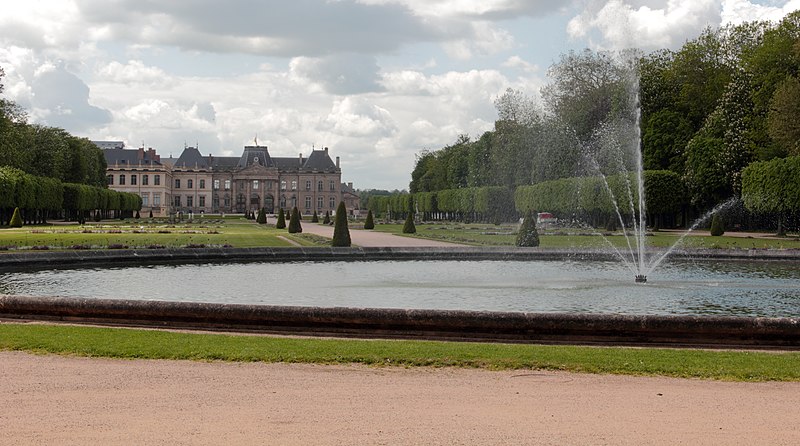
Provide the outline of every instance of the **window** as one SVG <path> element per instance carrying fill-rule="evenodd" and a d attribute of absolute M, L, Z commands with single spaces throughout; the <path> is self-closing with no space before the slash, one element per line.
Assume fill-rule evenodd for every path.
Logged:
<path fill-rule="evenodd" d="M 174 198 L 174 206 L 176 207 L 180 207 L 181 205 L 181 198 L 179 195 L 175 195 Z"/>
<path fill-rule="evenodd" d="M 180 184 L 181 184 L 180 179 L 175 179 L 174 182 L 175 187 L 176 189 L 181 187 Z"/>
<path fill-rule="evenodd" d="M 227 196 L 224 196 L 224 200 L 223 200 L 225 208 L 229 208 L 231 204 L 231 200 L 229 196 L 225 195 Z"/>
<path fill-rule="evenodd" d="M 113 179 L 113 175 L 108 175 L 107 178 L 107 184 L 109 185 L 113 185 L 114 183 Z"/>
<path fill-rule="evenodd" d="M 154 185 L 156 185 L 156 186 L 160 185 L 160 175 L 154 175 Z"/>
<path fill-rule="evenodd" d="M 297 189 L 297 182 L 298 181 L 294 180 L 291 183 L 291 189 L 292 191 L 296 191 Z"/>
<path fill-rule="evenodd" d="M 204 179 L 200 179 L 199 182 L 199 188 L 201 189 L 205 189 L 205 181 Z"/>
<path fill-rule="evenodd" d="M 155 193 L 153 196 L 153 206 L 158 207 L 160 207 L 161 203 L 161 194 L 159 193 Z"/>
<path fill-rule="evenodd" d="M 143 193 L 141 194 L 142 202 L 142 206 L 144 207 L 149 206 L 149 193 Z"/>
<path fill-rule="evenodd" d="M 198 206 L 201 207 L 205 207 L 206 204 L 205 203 L 206 200 L 204 199 L 207 197 L 203 196 L 199 196 L 199 201 Z"/>
<path fill-rule="evenodd" d="M 225 180 L 224 185 L 224 189 L 226 190 L 230 190 L 231 188 L 231 180 Z"/>
<path fill-rule="evenodd" d="M 188 179 L 187 182 L 187 188 L 192 189 L 193 187 L 193 181 L 192 179 Z"/>
<path fill-rule="evenodd" d="M 130 178 L 130 184 L 133 185 L 137 185 L 137 176 L 132 174 Z"/>
<path fill-rule="evenodd" d="M 285 196 L 281 196 L 280 201 L 280 207 L 285 209 L 286 207 L 286 198 Z"/>
<path fill-rule="evenodd" d="M 125 185 L 125 175 L 123 174 L 122 173 L 119 177 L 119 185 Z"/>
<path fill-rule="evenodd" d="M 324 191 L 323 190 L 323 181 L 321 180 L 319 180 L 317 184 L 317 190 L 320 192 Z"/>
<path fill-rule="evenodd" d="M 253 180 L 252 182 L 252 186 L 253 190 L 258 190 L 259 188 L 259 180 Z"/>
<path fill-rule="evenodd" d="M 187 196 L 186 199 L 187 207 L 193 207 L 193 196 Z"/>
<path fill-rule="evenodd" d="M 331 192 L 334 192 L 336 190 L 335 185 L 335 181 L 331 180 L 330 182 L 329 180 L 329 187 Z"/>
<path fill-rule="evenodd" d="M 329 201 L 329 205 L 330 209 L 334 209 L 336 206 L 336 198 L 332 196 L 331 196 Z"/>
<path fill-rule="evenodd" d="M 296 207 L 297 205 L 297 198 L 296 196 L 292 196 L 291 201 L 291 205 L 292 207 Z"/>
<path fill-rule="evenodd" d="M 213 195 L 212 198 L 212 207 L 216 209 L 217 208 L 219 207 L 219 196 L 217 195 Z"/>
<path fill-rule="evenodd" d="M 310 209 L 311 207 L 312 199 L 310 196 L 306 196 L 305 199 L 305 207 L 306 209 Z"/>
<path fill-rule="evenodd" d="M 317 209 L 322 209 L 324 205 L 324 199 L 322 196 L 318 196 L 320 197 L 317 197 Z"/>
<path fill-rule="evenodd" d="M 265 189 L 267 190 L 271 190 L 273 186 L 272 181 L 270 180 L 266 180 L 265 183 Z"/>
<path fill-rule="evenodd" d="M 280 185 L 280 189 L 281 191 L 285 191 L 287 186 L 287 184 L 285 180 L 281 180 Z"/>
<path fill-rule="evenodd" d="M 146 175 L 142 175 L 142 185 L 149 185 L 149 179 L 148 175 L 144 174 Z"/>
<path fill-rule="evenodd" d="M 220 180 L 216 179 L 214 179 L 213 182 L 213 190 L 219 190 L 220 186 Z"/>
<path fill-rule="evenodd" d="M 310 180 L 306 180 L 306 189 L 304 190 L 309 191 L 311 190 L 311 182 Z"/>

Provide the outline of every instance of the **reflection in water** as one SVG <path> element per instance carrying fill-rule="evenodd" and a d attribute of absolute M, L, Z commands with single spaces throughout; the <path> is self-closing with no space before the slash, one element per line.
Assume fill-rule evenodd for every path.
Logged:
<path fill-rule="evenodd" d="M 0 273 L 0 292 L 11 294 L 52 295 L 86 297 L 309 306 L 483 310 L 498 311 L 769 316 L 800 317 L 800 272 L 787 262 L 761 262 L 677 261 L 659 268 L 646 284 L 634 284 L 626 267 L 614 262 L 500 261 L 373 261 L 369 262 L 308 262 L 184 265 L 165 265 L 100 269 L 53 270 L 24 273 Z"/>

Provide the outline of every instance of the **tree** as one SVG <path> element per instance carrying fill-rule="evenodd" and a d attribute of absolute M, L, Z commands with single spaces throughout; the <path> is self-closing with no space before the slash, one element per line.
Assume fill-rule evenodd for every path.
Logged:
<path fill-rule="evenodd" d="M 319 221 L 318 215 L 316 210 L 314 210 L 311 220 L 312 223 L 318 223 Z"/>
<path fill-rule="evenodd" d="M 721 236 L 725 233 L 724 228 L 723 220 L 719 212 L 718 212 L 713 215 L 710 231 L 710 236 Z"/>
<path fill-rule="evenodd" d="M 539 237 L 536 225 L 536 218 L 532 210 L 528 209 L 523 219 L 523 222 L 518 233 L 516 241 L 516 246 L 521 247 L 539 247 Z"/>
<path fill-rule="evenodd" d="M 258 215 L 257 220 L 256 220 L 258 224 L 266 224 L 267 220 L 265 208 L 261 208 Z"/>
<path fill-rule="evenodd" d="M 787 153 L 791 155 L 800 155 L 800 82 L 795 76 L 790 76 L 779 83 L 771 100 L 767 121 L 769 136 Z"/>
<path fill-rule="evenodd" d="M 331 223 L 330 214 L 329 210 L 328 212 L 327 210 L 323 219 L 323 224 L 325 224 L 327 225 Z"/>
<path fill-rule="evenodd" d="M 9 225 L 10 227 L 19 228 L 23 226 L 23 223 L 20 212 L 19 207 L 16 207 L 14 210 L 13 215 L 10 221 Z"/>
<path fill-rule="evenodd" d="M 302 233 L 302 227 L 300 222 L 299 211 L 297 207 L 293 207 L 291 213 L 290 219 L 288 227 L 288 233 Z"/>
<path fill-rule="evenodd" d="M 284 213 L 282 208 L 279 208 L 278 214 L 277 216 L 276 229 L 285 229 L 286 227 L 286 223 Z"/>
<path fill-rule="evenodd" d="M 408 212 L 408 214 L 403 227 L 402 232 L 402 233 L 407 234 L 412 234 L 416 233 L 416 228 L 414 222 L 414 212 Z"/>
<path fill-rule="evenodd" d="M 337 247 L 347 247 L 351 246 L 351 239 L 348 226 L 346 208 L 344 202 L 340 202 L 335 213 L 335 219 L 334 232 L 332 242 L 332 246 Z"/>
<path fill-rule="evenodd" d="M 364 229 L 370 230 L 375 228 L 372 210 L 368 210 L 368 212 L 364 225 Z"/>

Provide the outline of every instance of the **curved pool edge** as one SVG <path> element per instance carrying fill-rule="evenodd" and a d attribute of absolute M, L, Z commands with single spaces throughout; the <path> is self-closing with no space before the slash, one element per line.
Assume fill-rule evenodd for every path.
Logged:
<path fill-rule="evenodd" d="M 708 348 L 739 348 L 800 350 L 800 318 L 626 315 L 506 312 L 443 310 L 302 307 L 180 302 L 0 295 L 0 318 L 8 320 L 28 320 L 118 326 L 296 335 L 369 338 L 591 345 L 621 345 Z"/>
<path fill-rule="evenodd" d="M 0 252 L 0 268 L 30 267 L 29 268 L 98 266 L 161 263 L 234 262 L 309 261 L 420 260 L 582 260 L 611 261 L 619 259 L 612 251 L 594 249 L 558 249 L 502 247 L 359 247 L 345 248 L 323 247 L 261 247 L 257 248 L 192 248 L 37 251 L 12 251 Z M 697 249 L 693 250 L 680 250 L 672 253 L 670 257 L 679 258 L 733 260 L 800 260 L 800 250 L 728 249 Z"/>

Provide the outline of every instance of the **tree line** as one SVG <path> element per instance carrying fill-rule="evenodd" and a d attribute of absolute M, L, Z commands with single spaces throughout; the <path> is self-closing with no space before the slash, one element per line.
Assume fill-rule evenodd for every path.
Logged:
<path fill-rule="evenodd" d="M 133 193 L 119 192 L 106 188 L 74 183 L 62 183 L 59 179 L 31 175 L 19 169 L 7 166 L 0 166 L 0 226 L 9 224 L 15 208 L 19 208 L 24 224 L 45 224 L 48 218 L 62 218 L 83 223 L 87 217 L 104 218 L 132 216 L 142 208 L 141 196 Z"/>
<path fill-rule="evenodd" d="M 742 172 L 750 164 L 800 155 L 800 12 L 796 10 L 777 23 L 759 21 L 704 30 L 697 38 L 688 41 L 678 50 L 659 50 L 645 55 L 634 51 L 616 53 L 587 50 L 567 53 L 547 71 L 552 81 L 542 89 L 542 104 L 518 91 L 508 90 L 495 101 L 498 115 L 494 128 L 474 140 L 463 134 L 452 144 L 437 150 L 426 150 L 418 154 L 408 187 L 411 194 L 484 187 L 504 187 L 515 193 L 530 194 L 528 187 L 563 179 L 620 175 L 634 169 L 633 150 L 619 152 L 620 147 L 635 147 L 641 151 L 644 170 L 671 173 L 649 175 L 679 183 L 678 194 L 647 195 L 648 208 L 666 225 L 686 225 L 687 220 L 733 197 L 748 195 Z M 753 200 L 743 200 L 750 213 L 793 213 L 755 205 Z M 554 211 L 557 204 L 541 202 L 540 211 Z M 800 176 L 786 180 L 800 182 Z"/>

